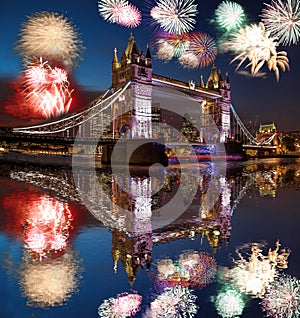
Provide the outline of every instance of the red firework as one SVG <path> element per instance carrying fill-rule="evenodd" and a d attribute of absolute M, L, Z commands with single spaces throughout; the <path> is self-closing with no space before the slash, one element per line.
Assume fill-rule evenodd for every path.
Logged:
<path fill-rule="evenodd" d="M 70 108 L 72 100 L 71 96 L 72 92 L 69 89 L 68 75 L 65 70 L 57 67 L 51 68 L 47 62 L 43 62 L 41 58 L 39 61 L 31 63 L 24 72 L 23 77 L 20 78 L 19 82 L 15 83 L 15 94 L 8 102 L 5 108 L 8 113 L 18 117 L 39 119 L 55 117 L 67 113 Z"/>
<path fill-rule="evenodd" d="M 17 232 L 19 232 L 26 246 L 32 253 L 36 253 L 39 257 L 44 256 L 51 251 L 55 252 L 60 251 L 66 248 L 69 235 L 69 231 L 73 218 L 70 210 L 67 204 L 60 202 L 55 199 L 43 194 L 21 192 L 23 193 L 15 193 L 7 195 L 3 201 L 3 207 L 8 216 L 13 216 L 12 225 L 13 223 Z"/>

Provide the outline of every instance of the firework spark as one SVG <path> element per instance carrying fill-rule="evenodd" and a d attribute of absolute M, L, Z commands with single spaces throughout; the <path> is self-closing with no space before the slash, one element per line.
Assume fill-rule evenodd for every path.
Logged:
<path fill-rule="evenodd" d="M 257 74 L 263 65 L 267 62 L 269 70 L 274 70 L 277 81 L 279 81 L 279 67 L 284 71 L 289 69 L 288 59 L 285 51 L 277 52 L 278 43 L 276 42 L 275 38 L 269 37 L 269 33 L 265 31 L 264 25 L 260 22 L 258 25 L 254 24 L 247 26 L 232 34 L 230 41 L 225 41 L 223 44 L 226 50 L 234 52 L 237 56 L 230 62 L 239 61 L 236 71 L 248 58 L 249 62 L 245 67 L 251 66 L 251 72 L 254 77 Z"/>
<path fill-rule="evenodd" d="M 245 14 L 244 10 L 242 6 L 234 2 L 230 1 L 224 1 L 220 3 L 215 11 L 215 18 L 214 20 L 220 29 L 230 32 L 236 30 L 242 26 L 245 21 Z"/>
<path fill-rule="evenodd" d="M 300 317 L 300 281 L 296 278 L 286 274 L 281 275 L 269 285 L 263 298 L 261 304 L 263 310 L 268 317 L 279 318 L 283 317 L 287 318 Z"/>
<path fill-rule="evenodd" d="M 146 313 L 146 317 L 153 318 L 178 317 L 176 318 L 190 317 L 194 317 L 197 312 L 197 306 L 195 303 L 197 297 L 191 293 L 189 289 L 184 287 L 176 286 L 172 288 L 165 288 L 163 293 L 158 296 L 153 302 L 151 302 L 150 308 Z"/>
<path fill-rule="evenodd" d="M 62 65 L 66 68 L 71 69 L 75 66 L 83 49 L 82 43 L 78 35 L 76 28 L 63 16 L 53 12 L 38 12 L 28 17 L 27 21 L 23 23 L 23 27 L 20 33 L 20 38 L 16 47 L 23 58 L 30 57 L 43 57 L 44 60 L 48 60 L 51 65 Z"/>
<path fill-rule="evenodd" d="M 158 24 L 161 28 L 167 32 L 175 34 L 181 34 L 192 30 L 196 21 L 194 18 L 198 13 L 197 8 L 197 4 L 194 3 L 194 0 L 158 0 L 156 6 L 152 8 L 150 13 L 152 17 Z"/>
<path fill-rule="evenodd" d="M 169 44 L 165 42 L 157 45 L 157 57 L 162 60 L 164 61 L 168 61 L 172 60 L 172 59 L 174 55 L 174 50 L 173 46 L 169 45 Z"/>
<path fill-rule="evenodd" d="M 277 0 L 272 0 L 271 4 L 265 4 L 265 8 L 263 8 L 261 16 L 263 22 L 266 28 L 266 30 L 270 32 L 272 36 L 277 37 L 279 44 L 287 45 L 296 44 L 300 41 L 300 2 L 297 0 L 289 0 L 285 1 Z"/>
<path fill-rule="evenodd" d="M 140 309 L 141 302 L 143 297 L 135 293 L 130 294 L 126 293 L 122 293 L 117 296 L 117 298 L 111 297 L 109 299 L 105 299 L 103 303 L 99 306 L 98 311 L 99 317 L 105 317 L 109 318 L 113 317 L 118 318 L 124 318 L 134 316 Z"/>
<path fill-rule="evenodd" d="M 123 26 L 131 28 L 137 27 L 141 22 L 141 12 L 135 6 L 131 4 L 126 0 L 98 0 L 98 9 L 99 13 L 103 18 L 105 20 L 111 23 L 116 23 Z"/>

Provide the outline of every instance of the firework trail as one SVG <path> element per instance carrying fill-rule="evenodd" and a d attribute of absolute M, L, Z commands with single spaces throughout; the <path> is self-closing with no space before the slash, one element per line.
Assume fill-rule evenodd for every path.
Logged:
<path fill-rule="evenodd" d="M 285 1 L 277 0 L 272 0 L 271 4 L 266 4 L 262 11 L 261 18 L 265 26 L 266 30 L 270 32 L 272 36 L 277 38 L 279 44 L 287 45 L 296 44 L 300 41 L 300 2 L 297 0 L 289 0 Z"/>
<path fill-rule="evenodd" d="M 23 28 L 21 29 L 20 36 L 16 48 L 25 61 L 26 64 L 26 58 L 37 58 L 41 57 L 52 65 L 62 66 L 70 71 L 75 66 L 83 49 L 82 43 L 75 27 L 63 16 L 53 12 L 45 12 L 41 11 L 29 16 L 27 21 L 23 23 Z"/>

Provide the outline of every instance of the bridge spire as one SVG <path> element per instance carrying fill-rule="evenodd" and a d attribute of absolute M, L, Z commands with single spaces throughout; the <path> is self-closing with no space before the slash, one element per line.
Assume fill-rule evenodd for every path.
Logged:
<path fill-rule="evenodd" d="M 112 63 L 116 65 L 120 64 L 119 63 L 117 55 L 117 48 L 114 48 L 114 54 Z"/>

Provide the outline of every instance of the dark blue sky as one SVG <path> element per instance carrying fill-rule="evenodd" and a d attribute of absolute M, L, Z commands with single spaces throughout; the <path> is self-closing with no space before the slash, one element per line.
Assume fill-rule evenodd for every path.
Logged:
<path fill-rule="evenodd" d="M 103 91 L 111 85 L 111 63 L 113 55 L 113 48 L 117 48 L 120 56 L 126 46 L 131 31 L 134 36 L 139 49 L 146 50 L 146 46 L 150 39 L 152 32 L 145 21 L 137 28 L 131 29 L 108 23 L 103 20 L 98 13 L 97 0 L 76 1 L 72 0 L 16 0 L 2 2 L 0 24 L 1 34 L 0 57 L 0 78 L 16 78 L 22 69 L 19 55 L 14 49 L 22 23 L 27 16 L 39 11 L 50 11 L 62 14 L 69 19 L 78 28 L 85 50 L 82 55 L 83 60 L 79 62 L 79 66 L 73 72 L 73 77 L 78 84 L 90 90 Z M 241 72 L 235 72 L 236 64 L 230 65 L 231 55 L 218 54 L 215 64 L 223 73 L 228 72 L 232 87 L 232 103 L 239 114 L 246 124 L 250 121 L 260 123 L 275 122 L 280 130 L 289 131 L 300 130 L 299 120 L 300 110 L 300 45 L 287 47 L 283 47 L 279 49 L 287 51 L 290 62 L 290 71 L 280 74 L 279 84 L 276 80 L 273 72 L 269 72 L 266 67 L 261 70 L 267 74 L 262 78 L 255 78 L 247 76 Z M 160 61 L 154 58 L 153 67 L 154 73 L 186 81 L 192 79 L 199 83 L 201 73 L 206 81 L 212 66 L 203 69 L 187 70 L 181 67 L 176 60 L 166 63 Z M 221 1 L 209 0 L 197 0 L 199 13 L 197 17 L 197 24 L 194 31 L 204 31 L 216 38 L 218 37 L 216 30 L 209 22 L 213 15 L 215 9 Z M 249 22 L 258 22 L 260 13 L 263 6 L 263 1 L 251 0 L 236 1 L 245 8 Z M 146 11 L 145 0 L 132 1 L 144 14 Z M 242 66 L 239 71 L 244 71 Z"/>

